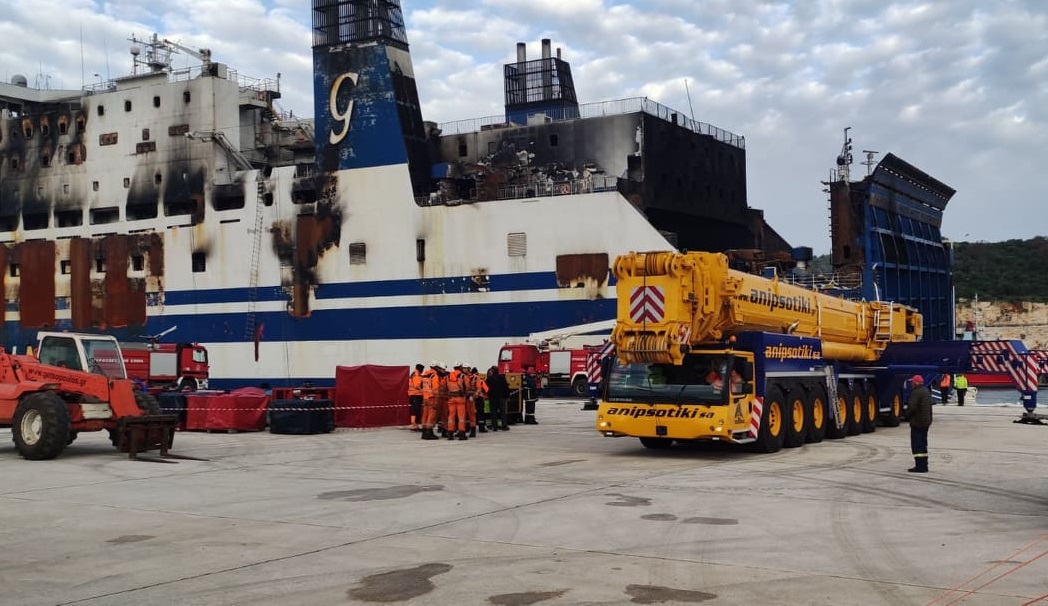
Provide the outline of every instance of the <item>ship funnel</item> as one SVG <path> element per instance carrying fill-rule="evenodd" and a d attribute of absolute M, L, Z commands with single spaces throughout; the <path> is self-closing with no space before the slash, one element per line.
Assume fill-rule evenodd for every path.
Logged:
<path fill-rule="evenodd" d="M 547 38 L 541 40 L 542 50 L 542 58 L 547 59 L 551 58 L 551 40 Z"/>
<path fill-rule="evenodd" d="M 520 41 L 517 45 L 517 63 L 522 63 L 526 62 L 526 44 Z"/>

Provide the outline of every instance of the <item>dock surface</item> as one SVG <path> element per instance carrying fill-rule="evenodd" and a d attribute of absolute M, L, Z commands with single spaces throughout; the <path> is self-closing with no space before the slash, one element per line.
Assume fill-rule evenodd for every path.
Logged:
<path fill-rule="evenodd" d="M 717 444 L 677 446 L 667 451 L 645 450 L 635 438 L 603 438 L 594 429 L 595 412 L 581 410 L 581 401 L 541 400 L 538 426 L 519 426 L 464 442 L 424 441 L 407 429 L 345 430 L 312 436 L 180 432 L 173 451 L 209 460 L 164 464 L 131 461 L 113 450 L 105 433 L 83 434 L 56 461 L 25 461 L 17 455 L 8 430 L 0 430 L 0 604 L 15 605 L 451 604 L 813 604 L 1048 605 L 1048 427 L 1014 424 L 1021 408 L 996 406 L 936 407 L 930 438 L 930 474 L 913 474 L 906 425 L 766 455 Z"/>

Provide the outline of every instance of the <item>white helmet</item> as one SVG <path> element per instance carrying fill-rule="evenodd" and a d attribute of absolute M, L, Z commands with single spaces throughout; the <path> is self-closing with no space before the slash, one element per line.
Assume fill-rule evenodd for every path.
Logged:
<path fill-rule="evenodd" d="M 459 361 L 456 361 L 454 367 L 455 368 L 462 368 L 463 366 L 463 362 Z"/>
<path fill-rule="evenodd" d="M 441 366 L 440 361 L 434 360 L 430 362 L 429 367 L 434 368 L 442 367 Z"/>

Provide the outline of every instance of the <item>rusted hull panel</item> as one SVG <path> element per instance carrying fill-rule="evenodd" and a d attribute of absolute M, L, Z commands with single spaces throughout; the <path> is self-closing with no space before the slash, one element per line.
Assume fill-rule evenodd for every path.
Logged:
<path fill-rule="evenodd" d="M 70 296 L 71 318 L 74 329 L 83 329 L 92 325 L 93 313 L 91 284 L 90 273 L 93 263 L 91 241 L 83 238 L 76 238 L 70 241 Z"/>
<path fill-rule="evenodd" d="M 556 274 L 559 288 L 569 288 L 585 286 L 604 286 L 608 280 L 609 272 L 609 255 L 605 253 L 596 253 L 592 254 L 570 254 L 556 256 Z"/>
<path fill-rule="evenodd" d="M 19 307 L 22 326 L 30 328 L 46 328 L 55 326 L 55 298 L 56 292 L 55 283 L 56 247 L 53 241 L 20 242 L 15 248 L 16 261 L 19 265 Z"/>

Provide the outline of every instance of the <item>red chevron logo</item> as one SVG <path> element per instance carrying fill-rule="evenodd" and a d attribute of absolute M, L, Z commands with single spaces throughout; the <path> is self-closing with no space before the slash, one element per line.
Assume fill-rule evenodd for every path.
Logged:
<path fill-rule="evenodd" d="M 641 286 L 633 289 L 630 298 L 630 316 L 632 321 L 636 323 L 647 322 L 661 322 L 665 314 L 665 299 L 663 287 L 654 286 Z"/>

